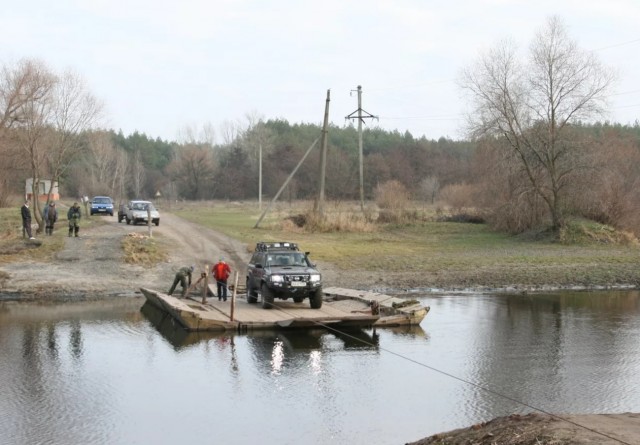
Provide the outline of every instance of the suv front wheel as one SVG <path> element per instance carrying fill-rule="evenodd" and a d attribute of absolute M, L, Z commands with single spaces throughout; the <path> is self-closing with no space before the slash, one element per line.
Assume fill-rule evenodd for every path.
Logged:
<path fill-rule="evenodd" d="M 309 298 L 310 302 L 310 307 L 313 309 L 319 309 L 322 307 L 323 299 L 323 295 L 322 288 L 318 288 L 313 294 L 311 294 Z"/>
<path fill-rule="evenodd" d="M 272 292 L 265 283 L 263 283 L 261 288 L 262 298 L 262 307 L 265 309 L 269 309 L 273 308 L 274 298 L 274 296 Z"/>
<path fill-rule="evenodd" d="M 257 298 L 256 291 L 251 284 L 251 280 L 247 278 L 246 283 L 246 290 L 247 302 L 251 304 L 257 303 Z"/>

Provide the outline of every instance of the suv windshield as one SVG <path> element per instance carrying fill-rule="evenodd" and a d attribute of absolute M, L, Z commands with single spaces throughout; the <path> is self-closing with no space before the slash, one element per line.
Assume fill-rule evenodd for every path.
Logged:
<path fill-rule="evenodd" d="M 266 260 L 267 266 L 308 266 L 307 260 L 305 255 L 301 252 L 280 252 L 276 253 L 268 253 Z"/>

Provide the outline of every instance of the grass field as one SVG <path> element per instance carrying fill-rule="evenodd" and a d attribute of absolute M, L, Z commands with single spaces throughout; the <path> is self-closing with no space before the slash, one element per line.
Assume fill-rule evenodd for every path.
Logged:
<path fill-rule="evenodd" d="M 485 286 L 490 287 L 519 286 L 600 286 L 633 285 L 640 282 L 640 248 L 634 243 L 610 243 L 611 237 L 600 239 L 574 235 L 573 244 L 567 245 L 549 239 L 539 240 L 493 232 L 485 224 L 422 221 L 409 224 L 379 225 L 373 232 L 324 232 L 308 233 L 286 221 L 287 217 L 309 210 L 310 205 L 296 206 L 281 204 L 266 216 L 258 228 L 253 228 L 261 214 L 255 204 L 188 203 L 172 209 L 177 215 L 219 231 L 244 242 L 251 248 L 258 241 L 291 241 L 299 243 L 302 249 L 311 252 L 313 260 L 329 262 L 346 271 L 366 271 L 376 274 L 388 274 L 409 286 Z M 575 223 L 574 232 L 594 232 L 592 224 Z"/>

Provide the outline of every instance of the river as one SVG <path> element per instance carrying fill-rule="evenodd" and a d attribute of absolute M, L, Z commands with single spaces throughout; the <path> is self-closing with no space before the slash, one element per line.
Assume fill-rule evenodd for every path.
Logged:
<path fill-rule="evenodd" d="M 265 332 L 243 335 L 187 333 L 140 298 L 58 304 L 0 303 L 0 444 L 167 444 L 171 443 L 290 444 L 398 444 L 513 413 L 525 413 L 538 409 L 554 413 L 605 413 L 640 412 L 640 297 L 638 292 L 586 292 L 526 295 L 415 295 L 432 309 L 419 327 L 372 329 L 341 333 L 320 329 L 286 332 Z"/>

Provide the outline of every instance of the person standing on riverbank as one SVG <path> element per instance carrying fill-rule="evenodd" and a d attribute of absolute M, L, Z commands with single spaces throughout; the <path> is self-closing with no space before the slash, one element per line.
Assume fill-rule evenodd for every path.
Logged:
<path fill-rule="evenodd" d="M 76 201 L 73 206 L 68 210 L 67 216 L 69 224 L 69 231 L 68 236 L 71 237 L 75 232 L 75 237 L 78 237 L 79 229 L 79 222 L 81 218 L 81 209 Z"/>
<path fill-rule="evenodd" d="M 46 207 L 44 212 L 45 226 L 45 233 L 48 235 L 52 235 L 54 227 L 55 222 L 57 222 L 58 217 L 58 213 L 54 202 L 50 202 L 48 206 Z"/>
<path fill-rule="evenodd" d="M 30 240 L 36 239 L 32 236 L 31 221 L 31 212 L 29 208 L 29 201 L 27 200 L 21 208 L 21 212 L 23 227 L 23 237 L 25 232 L 28 236 Z"/>
<path fill-rule="evenodd" d="M 182 287 L 182 291 L 181 298 L 186 297 L 187 291 L 189 286 L 191 286 L 192 278 L 192 274 L 196 266 L 192 265 L 188 267 L 186 266 L 179 269 L 176 274 L 172 285 L 167 295 L 172 295 L 178 283 L 180 283 Z"/>
<path fill-rule="evenodd" d="M 223 300 L 226 301 L 227 299 L 227 281 L 231 273 L 230 266 L 225 262 L 224 257 L 221 257 L 218 263 L 214 265 L 212 271 L 217 283 L 217 292 L 219 301 Z"/>

